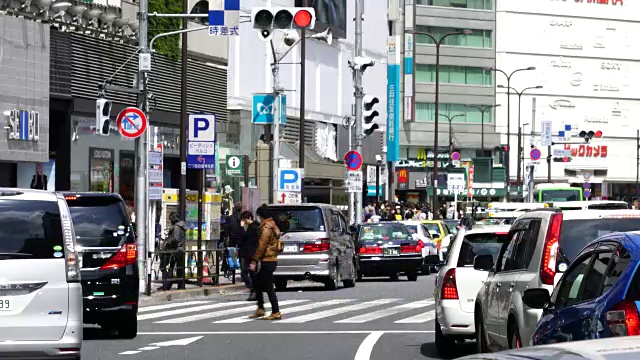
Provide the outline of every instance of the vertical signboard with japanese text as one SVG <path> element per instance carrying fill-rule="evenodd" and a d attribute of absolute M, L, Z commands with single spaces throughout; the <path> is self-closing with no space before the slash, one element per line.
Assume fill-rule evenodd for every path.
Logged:
<path fill-rule="evenodd" d="M 387 130 L 386 134 L 387 156 L 387 161 L 395 161 L 399 160 L 400 143 L 399 138 L 399 128 L 400 108 L 399 108 L 401 76 L 400 61 L 400 52 L 398 48 L 401 42 L 400 36 L 392 36 L 388 38 L 387 87 Z"/>
<path fill-rule="evenodd" d="M 414 35 L 411 33 L 405 33 L 404 38 L 404 114 L 404 121 L 413 121 L 414 116 L 413 111 L 414 106 L 413 105 L 414 101 L 413 97 L 414 91 L 413 85 L 414 51 Z"/>

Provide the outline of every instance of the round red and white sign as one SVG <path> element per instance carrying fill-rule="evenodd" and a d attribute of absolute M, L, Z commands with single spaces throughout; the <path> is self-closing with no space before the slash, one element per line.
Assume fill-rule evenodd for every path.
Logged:
<path fill-rule="evenodd" d="M 118 114 L 117 121 L 118 129 L 122 136 L 129 138 L 136 138 L 142 135 L 146 129 L 148 124 L 146 116 L 143 111 L 135 107 L 127 107 L 122 111 Z"/>

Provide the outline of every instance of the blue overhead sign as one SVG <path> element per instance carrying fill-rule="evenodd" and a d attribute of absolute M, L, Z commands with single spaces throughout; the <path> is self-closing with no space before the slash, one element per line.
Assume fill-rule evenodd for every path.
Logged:
<path fill-rule="evenodd" d="M 187 156 L 187 167 L 190 169 L 215 169 L 216 163 L 215 155 L 216 151 L 215 141 L 216 141 L 215 114 L 189 114 L 188 129 Z"/>
<path fill-rule="evenodd" d="M 273 124 L 274 114 L 277 110 L 277 102 L 274 101 L 274 94 L 253 94 L 252 117 L 252 122 L 255 124 Z M 286 124 L 286 95 L 280 95 L 281 108 L 280 109 L 280 124 Z"/>

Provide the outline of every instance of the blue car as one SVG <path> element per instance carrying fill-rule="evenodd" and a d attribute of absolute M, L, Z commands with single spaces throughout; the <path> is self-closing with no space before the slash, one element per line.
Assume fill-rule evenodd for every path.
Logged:
<path fill-rule="evenodd" d="M 533 309 L 543 309 L 543 314 L 531 339 L 531 345 L 538 345 L 581 340 L 633 335 L 640 335 L 640 273 L 637 268 L 640 263 L 640 232 L 611 233 L 593 241 L 580 252 L 559 281 L 551 295 L 544 289 L 530 289 L 525 291 L 522 297 L 524 303 Z"/>

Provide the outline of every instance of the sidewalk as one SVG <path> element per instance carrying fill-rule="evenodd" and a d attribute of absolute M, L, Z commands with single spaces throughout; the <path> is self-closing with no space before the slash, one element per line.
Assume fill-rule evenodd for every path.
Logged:
<path fill-rule="evenodd" d="M 209 284 L 203 284 L 202 288 L 194 284 L 185 284 L 185 289 L 181 290 L 177 290 L 177 284 L 173 285 L 172 290 L 166 291 L 159 291 L 158 288 L 162 285 L 157 282 L 152 282 L 151 294 L 150 296 L 140 293 L 139 306 L 147 306 L 161 304 L 174 301 L 180 301 L 190 299 L 204 298 L 204 297 L 225 295 L 230 292 L 242 292 L 245 288 L 244 284 L 240 278 L 239 273 L 236 276 L 236 284 L 232 284 L 231 282 L 224 282 L 218 286 L 214 286 Z"/>

